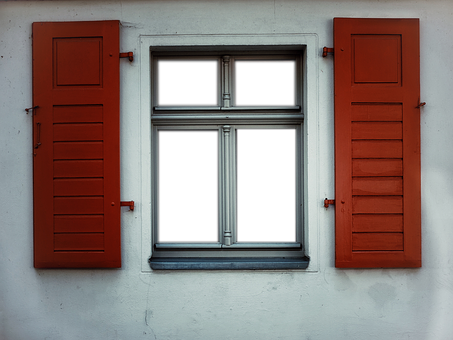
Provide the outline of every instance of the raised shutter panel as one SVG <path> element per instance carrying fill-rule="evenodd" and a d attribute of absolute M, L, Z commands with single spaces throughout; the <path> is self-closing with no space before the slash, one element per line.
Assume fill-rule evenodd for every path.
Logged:
<path fill-rule="evenodd" d="M 121 268 L 120 233 L 119 119 L 119 21 L 101 21 L 97 22 L 33 22 L 33 105 L 38 107 L 33 110 L 34 208 L 34 267 L 39 268 Z"/>
<path fill-rule="evenodd" d="M 336 267 L 351 268 L 395 267 L 421 267 L 420 150 L 420 111 L 417 107 L 420 101 L 419 78 L 419 19 L 372 19 L 334 18 L 335 125 L 336 251 Z"/>

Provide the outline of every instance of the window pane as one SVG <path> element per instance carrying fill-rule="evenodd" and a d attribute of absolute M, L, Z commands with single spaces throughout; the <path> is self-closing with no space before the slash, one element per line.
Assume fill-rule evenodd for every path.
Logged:
<path fill-rule="evenodd" d="M 158 99 L 158 106 L 170 105 L 171 106 L 218 106 L 218 60 L 158 60 L 158 79 L 157 83 Z"/>
<path fill-rule="evenodd" d="M 292 129 L 239 129 L 237 133 L 237 238 L 238 242 L 296 242 L 296 202 L 296 166 L 295 162 L 296 152 L 296 131 Z"/>
<path fill-rule="evenodd" d="M 164 131 L 160 130 L 159 135 L 159 207 L 158 237 L 159 242 L 218 242 L 218 136 L 217 131 Z"/>
<path fill-rule="evenodd" d="M 295 97 L 296 91 L 296 64 L 295 60 L 281 60 L 267 61 L 245 60 L 237 60 L 235 63 L 235 106 L 292 106 L 296 105 Z"/>

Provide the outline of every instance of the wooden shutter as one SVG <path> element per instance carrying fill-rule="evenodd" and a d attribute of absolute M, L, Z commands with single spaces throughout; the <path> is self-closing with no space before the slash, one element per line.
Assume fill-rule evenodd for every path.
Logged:
<path fill-rule="evenodd" d="M 336 267 L 368 268 L 373 267 L 421 267 L 420 157 L 419 76 L 419 19 L 368 19 L 334 18 L 335 125 L 336 219 Z"/>
<path fill-rule="evenodd" d="M 33 110 L 34 196 L 34 264 L 36 268 L 68 268 L 121 267 L 120 238 L 120 188 L 119 165 L 119 21 L 114 21 L 88 22 L 33 23 L 33 105 L 38 107 Z"/>

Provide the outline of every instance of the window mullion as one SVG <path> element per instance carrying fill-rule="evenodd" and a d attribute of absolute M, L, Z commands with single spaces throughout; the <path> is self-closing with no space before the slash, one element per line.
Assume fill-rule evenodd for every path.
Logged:
<path fill-rule="evenodd" d="M 231 136 L 231 128 L 228 124 L 222 127 L 223 135 L 223 155 L 222 153 L 223 161 L 223 176 L 222 180 L 223 190 L 223 209 L 224 213 L 223 220 L 223 238 L 225 246 L 230 246 L 232 243 L 232 215 L 231 211 L 232 207 L 231 176 L 231 144 L 230 140 Z"/>
<path fill-rule="evenodd" d="M 230 106 L 230 98 L 231 100 L 230 91 L 230 69 L 230 56 L 225 56 L 221 59 L 223 59 L 223 88 L 222 99 L 223 103 L 222 108 L 229 108 Z"/>

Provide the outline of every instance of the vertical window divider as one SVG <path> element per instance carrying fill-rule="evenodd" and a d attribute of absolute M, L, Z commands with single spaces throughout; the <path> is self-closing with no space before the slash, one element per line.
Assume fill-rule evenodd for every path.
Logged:
<path fill-rule="evenodd" d="M 230 56 L 226 55 L 227 56 L 223 56 L 223 92 L 222 96 L 223 106 L 225 108 L 229 108 L 230 106 L 230 99 L 231 101 L 230 91 L 229 78 L 230 72 L 229 67 L 230 69 Z"/>
<path fill-rule="evenodd" d="M 223 238 L 225 246 L 230 246 L 232 243 L 232 233 L 231 224 L 232 220 L 231 207 L 232 203 L 231 196 L 231 166 L 230 151 L 231 153 L 230 136 L 231 126 L 227 125 L 222 126 L 223 134 L 223 143 L 224 147 L 223 158 L 223 175 L 222 184 L 224 188 L 223 192 L 224 198 L 223 203 L 224 207 L 224 211 Z"/>

